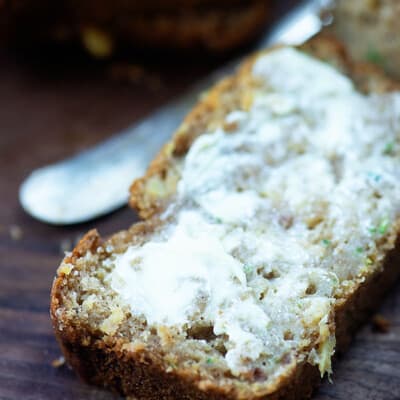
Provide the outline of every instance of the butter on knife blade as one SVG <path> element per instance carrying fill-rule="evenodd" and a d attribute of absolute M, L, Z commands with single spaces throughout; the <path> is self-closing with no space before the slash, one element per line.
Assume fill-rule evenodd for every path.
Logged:
<path fill-rule="evenodd" d="M 237 60 L 214 73 L 193 87 L 184 95 L 177 100 L 168 104 L 133 126 L 88 150 L 84 151 L 69 159 L 33 171 L 21 185 L 19 195 L 20 202 L 25 211 L 35 218 L 47 223 L 58 225 L 64 225 L 84 222 L 106 214 L 126 204 L 128 197 L 128 188 L 134 179 L 141 176 L 162 145 L 168 140 L 183 118 L 193 106 L 202 91 L 213 84 L 217 79 L 233 70 L 241 60 Z M 320 30 L 321 24 L 318 14 L 321 5 L 320 1 L 304 2 L 285 17 L 259 42 L 258 49 L 276 43 L 298 44 L 303 42 Z"/>

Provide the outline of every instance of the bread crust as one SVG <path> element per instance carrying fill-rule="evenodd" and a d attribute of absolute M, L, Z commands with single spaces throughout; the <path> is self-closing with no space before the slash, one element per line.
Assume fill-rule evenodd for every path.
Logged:
<path fill-rule="evenodd" d="M 62 291 L 67 279 L 61 267 L 53 284 L 51 296 L 51 315 L 56 336 L 67 360 L 78 373 L 81 378 L 90 383 L 105 387 L 127 396 L 132 395 L 142 399 L 194 399 L 231 400 L 246 399 L 251 400 L 302 399 L 310 397 L 313 390 L 321 381 L 318 367 L 303 361 L 294 364 L 287 375 L 283 375 L 263 390 L 255 393 L 243 387 L 228 385 L 221 386 L 206 380 L 195 371 L 181 368 L 167 371 L 160 358 L 144 345 L 127 349 L 124 339 L 115 335 L 104 336 L 94 331 L 82 321 L 72 323 L 66 316 L 58 312 L 63 303 Z M 100 245 L 104 250 L 109 243 L 121 253 L 129 244 L 145 241 L 147 235 L 155 230 L 159 224 L 156 217 L 173 195 L 179 175 L 179 159 L 185 154 L 196 137 L 221 122 L 228 109 L 246 108 L 246 93 L 251 88 L 256 88 L 258 83 L 251 78 L 250 70 L 256 54 L 244 64 L 236 75 L 225 79 L 209 92 L 190 113 L 176 133 L 171 143 L 166 145 L 151 165 L 145 177 L 135 182 L 131 189 L 131 203 L 146 220 L 125 231 L 121 232 L 104 242 L 96 231 L 90 231 L 63 262 L 73 264 L 89 251 L 95 253 Z M 358 280 L 355 290 L 336 300 L 331 328 L 335 329 L 337 353 L 343 351 L 349 344 L 354 331 L 377 305 L 376 299 L 380 298 L 400 275 L 400 235 L 398 235 L 394 249 L 388 252 L 382 266 L 364 280 Z M 399 85 L 389 80 L 378 70 L 367 65 L 354 65 L 348 59 L 342 46 L 330 38 L 319 38 L 302 47 L 323 59 L 328 59 L 354 79 L 358 88 L 367 92 L 372 90 L 383 91 L 399 89 Z M 170 187 L 165 189 L 164 196 L 150 194 L 149 185 L 155 177 Z M 400 232 L 400 220 L 395 231 Z"/>

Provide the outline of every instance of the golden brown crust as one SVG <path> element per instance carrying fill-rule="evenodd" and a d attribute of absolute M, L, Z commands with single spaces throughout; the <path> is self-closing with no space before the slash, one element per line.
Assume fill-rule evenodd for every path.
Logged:
<path fill-rule="evenodd" d="M 284 376 L 263 391 L 255 393 L 245 387 L 221 386 L 206 381 L 195 371 L 178 369 L 168 372 L 157 354 L 144 346 L 127 347 L 122 337 L 100 335 L 82 322 L 72 322 L 64 315 L 59 313 L 63 300 L 63 290 L 66 280 L 63 270 L 59 269 L 57 277 L 54 281 L 51 298 L 51 314 L 56 335 L 67 360 L 86 381 L 106 387 L 125 395 L 134 395 L 143 399 L 289 399 L 301 399 L 309 397 L 320 381 L 318 367 L 302 362 L 292 368 L 289 374 Z M 145 177 L 135 182 L 132 187 L 131 204 L 137 207 L 141 215 L 147 219 L 126 231 L 120 232 L 103 244 L 97 232 L 91 231 L 83 238 L 74 251 L 65 261 L 73 263 L 88 251 L 95 252 L 98 246 L 106 247 L 110 243 L 121 252 L 130 243 L 145 240 L 146 234 L 158 228 L 154 215 L 173 194 L 179 174 L 178 166 L 179 158 L 185 154 L 195 137 L 220 123 L 228 109 L 246 108 L 246 93 L 258 84 L 250 76 L 249 71 L 253 62 L 251 57 L 241 68 L 237 75 L 226 79 L 213 88 L 188 116 L 176 134 L 171 144 L 167 144 L 152 164 Z M 335 306 L 335 317 L 337 350 L 341 351 L 347 347 L 356 328 L 377 305 L 377 301 L 400 275 L 400 239 L 398 238 L 395 249 L 388 253 L 382 269 L 378 270 L 357 287 L 351 295 L 338 300 Z M 383 91 L 399 87 L 385 78 L 379 71 L 363 65 L 353 65 L 347 58 L 342 46 L 331 39 L 320 38 L 302 47 L 324 59 L 328 58 L 355 80 L 360 79 L 359 87 L 366 91 L 374 89 Z M 168 182 L 173 186 L 164 192 L 165 197 L 158 195 L 149 196 L 149 183 L 153 177 L 157 177 L 163 182 Z M 368 71 L 373 71 L 368 82 L 365 78 Z M 168 179 L 168 173 L 176 175 Z"/>

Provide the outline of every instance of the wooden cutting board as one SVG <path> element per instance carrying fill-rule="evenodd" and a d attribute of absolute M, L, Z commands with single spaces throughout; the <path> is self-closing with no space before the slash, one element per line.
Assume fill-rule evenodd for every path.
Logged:
<path fill-rule="evenodd" d="M 117 399 L 114 395 L 81 383 L 59 358 L 61 354 L 53 335 L 48 310 L 50 289 L 53 277 L 64 251 L 70 249 L 80 235 L 95 226 L 105 235 L 127 227 L 137 219 L 133 211 L 124 208 L 105 218 L 72 227 L 52 227 L 33 220 L 20 209 L 17 196 L 20 182 L 34 168 L 66 157 L 101 140 L 123 128 L 179 93 L 193 80 L 205 74 L 223 60 L 206 61 L 202 58 L 184 64 L 178 60 L 148 59 L 143 67 L 142 61 L 133 60 L 131 64 L 95 65 L 74 51 L 47 57 L 12 55 L 3 51 L 0 55 L 0 330 L 0 399 Z M 400 285 L 396 286 L 378 311 L 390 322 L 389 332 L 385 333 L 374 332 L 369 322 L 358 334 L 350 351 L 335 363 L 333 383 L 324 382 L 314 399 L 394 400 L 400 398 Z"/>

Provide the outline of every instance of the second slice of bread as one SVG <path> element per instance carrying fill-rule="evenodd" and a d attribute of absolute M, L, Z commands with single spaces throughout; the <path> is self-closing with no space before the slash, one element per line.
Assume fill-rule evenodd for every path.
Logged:
<path fill-rule="evenodd" d="M 142 399 L 267 399 L 308 397 L 322 374 L 331 373 L 331 357 L 348 343 L 354 329 L 394 279 L 399 275 L 397 241 L 399 229 L 400 191 L 396 182 L 400 173 L 398 136 L 400 128 L 400 94 L 367 95 L 360 92 L 384 92 L 397 87 L 377 71 L 367 66 L 355 66 L 348 62 L 342 49 L 334 41 L 321 39 L 308 45 L 306 49 L 276 48 L 253 56 L 236 75 L 223 81 L 205 96 L 151 166 L 146 177 L 134 183 L 131 201 L 146 220 L 103 241 L 95 231 L 89 232 L 61 264 L 53 286 L 51 312 L 57 337 L 70 364 L 88 381 Z M 329 60 L 332 66 L 306 54 L 310 50 L 321 59 Z"/>

